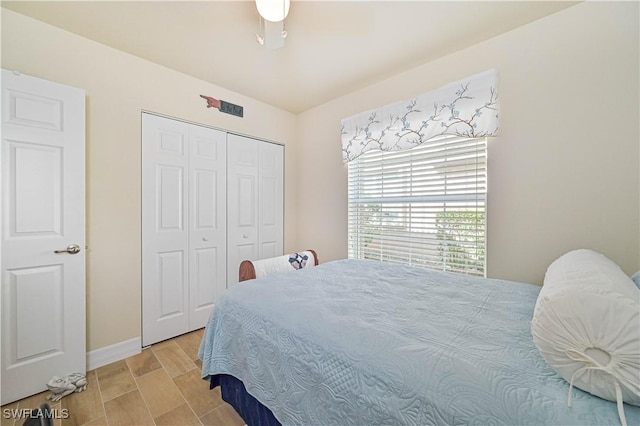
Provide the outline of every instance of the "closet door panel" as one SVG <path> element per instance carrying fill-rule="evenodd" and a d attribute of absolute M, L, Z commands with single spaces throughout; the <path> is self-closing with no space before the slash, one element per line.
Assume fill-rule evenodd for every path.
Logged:
<path fill-rule="evenodd" d="M 189 188 L 188 157 L 188 124 L 147 114 L 143 114 L 143 136 L 142 147 L 144 160 L 142 170 L 142 239 L 143 243 L 142 268 L 142 278 L 143 282 L 142 301 L 143 327 L 142 338 L 144 346 L 184 333 L 189 324 L 189 264 L 188 204 L 184 200 Z"/>
<path fill-rule="evenodd" d="M 191 177 L 190 182 L 189 201 L 190 205 L 189 236 L 190 255 L 189 259 L 190 281 L 190 312 L 189 331 L 204 327 L 209 317 L 215 302 L 226 288 L 226 136 L 226 132 L 195 125 L 189 127 L 189 168 Z"/>
<path fill-rule="evenodd" d="M 259 258 L 267 258 L 281 255 L 283 251 L 283 163 L 284 146 L 263 142 L 259 146 L 259 174 L 258 216 L 259 224 L 258 228 L 259 242 Z"/>
<path fill-rule="evenodd" d="M 256 260 L 283 255 L 283 163 L 284 148 L 280 145 L 236 135 L 228 135 L 228 244 L 228 280 L 229 286 L 237 283 L 239 266 L 242 260 Z"/>
<path fill-rule="evenodd" d="M 238 282 L 238 276 L 239 266 L 242 260 L 255 260 L 258 255 L 258 149 L 259 142 L 257 140 L 237 135 L 229 134 L 228 138 L 227 153 L 228 157 L 227 226 L 228 249 L 227 256 L 228 274 L 227 281 L 229 286 Z"/>

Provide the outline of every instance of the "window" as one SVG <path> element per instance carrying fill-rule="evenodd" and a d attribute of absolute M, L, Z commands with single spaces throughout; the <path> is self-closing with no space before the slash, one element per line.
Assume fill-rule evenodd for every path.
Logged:
<path fill-rule="evenodd" d="M 487 139 L 445 136 L 430 140 L 410 150 L 396 151 L 368 151 L 348 164 L 348 230 L 349 258 L 376 260 L 480 276 L 485 276 L 486 195 L 487 191 Z"/>

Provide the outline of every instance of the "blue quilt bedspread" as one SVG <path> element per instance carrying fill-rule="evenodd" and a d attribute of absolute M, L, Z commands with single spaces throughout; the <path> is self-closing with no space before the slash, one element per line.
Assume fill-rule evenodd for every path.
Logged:
<path fill-rule="evenodd" d="M 270 409 L 281 423 L 288 425 L 441 425 L 531 424 L 542 425 L 620 425 L 616 404 L 575 389 L 572 408 L 567 407 L 568 384 L 547 365 L 532 341 L 530 323 L 539 287 L 528 284 L 477 278 L 369 261 L 340 260 L 286 274 L 239 283 L 227 291 L 217 303 L 207 326 L 200 349 L 204 379 L 217 374 L 229 374 L 243 381 L 249 393 Z M 640 408 L 624 404 L 628 424 L 640 424 Z"/>

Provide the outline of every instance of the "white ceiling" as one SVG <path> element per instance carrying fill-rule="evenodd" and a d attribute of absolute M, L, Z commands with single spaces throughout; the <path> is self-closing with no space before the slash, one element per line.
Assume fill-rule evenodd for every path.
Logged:
<path fill-rule="evenodd" d="M 292 0 L 290 12 L 285 22 L 288 35 L 284 48 L 270 51 L 257 43 L 258 15 L 253 1 L 24 1 L 2 1 L 2 6 L 104 44 L 295 113 L 300 112 L 403 71 L 480 42 L 570 6 L 577 2 L 545 1 L 317 1 Z"/>

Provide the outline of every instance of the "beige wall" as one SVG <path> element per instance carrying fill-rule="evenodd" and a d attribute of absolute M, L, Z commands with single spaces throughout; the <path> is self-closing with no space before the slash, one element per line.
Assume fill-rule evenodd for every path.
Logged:
<path fill-rule="evenodd" d="M 347 167 L 341 163 L 340 119 L 371 108 L 406 99 L 491 67 L 498 69 L 501 110 L 500 135 L 489 142 L 488 277 L 540 283 L 550 262 L 568 250 L 585 247 L 600 251 L 621 265 L 628 275 L 640 269 L 639 98 L 639 62 L 638 3 L 586 2 L 441 59 L 423 65 L 354 93 L 349 94 L 299 115 L 298 171 L 300 176 L 314 183 L 314 191 L 298 190 L 298 240 L 302 245 L 316 248 L 322 261 L 347 257 Z"/>
<path fill-rule="evenodd" d="M 140 336 L 141 330 L 141 110 L 151 111 L 244 134 L 260 137 L 285 144 L 285 251 L 293 250 L 296 242 L 295 188 L 295 137 L 296 116 L 268 105 L 77 36 L 2 8 L 2 67 L 84 89 L 86 93 L 87 117 L 87 237 L 88 351 Z M 206 107 L 199 93 L 219 98 L 244 106 L 245 118 L 237 118 Z"/>

